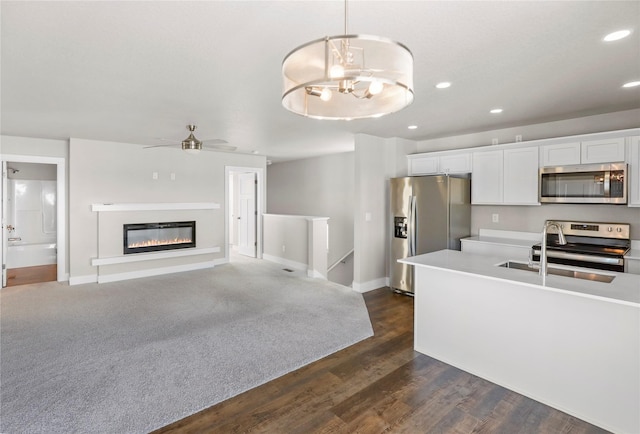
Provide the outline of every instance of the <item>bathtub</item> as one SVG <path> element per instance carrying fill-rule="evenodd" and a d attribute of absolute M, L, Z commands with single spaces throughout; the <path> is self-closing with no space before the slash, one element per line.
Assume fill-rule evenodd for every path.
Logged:
<path fill-rule="evenodd" d="M 56 243 L 49 243 L 31 244 L 19 242 L 9 242 L 7 249 L 6 268 L 8 269 L 44 265 L 57 264 L 57 252 Z"/>

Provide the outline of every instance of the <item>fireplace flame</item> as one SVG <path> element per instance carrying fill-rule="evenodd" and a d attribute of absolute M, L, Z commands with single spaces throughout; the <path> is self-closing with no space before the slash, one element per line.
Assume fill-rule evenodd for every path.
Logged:
<path fill-rule="evenodd" d="M 173 238 L 175 239 L 157 240 L 145 240 L 145 241 L 129 243 L 127 248 L 137 248 L 155 246 L 171 245 L 176 244 L 191 243 L 193 239 L 189 238 Z"/>

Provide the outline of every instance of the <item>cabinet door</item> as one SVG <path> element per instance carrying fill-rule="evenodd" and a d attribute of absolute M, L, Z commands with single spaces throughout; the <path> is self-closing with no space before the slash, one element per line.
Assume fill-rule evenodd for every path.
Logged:
<path fill-rule="evenodd" d="M 464 154 L 445 155 L 440 157 L 439 166 L 439 173 L 471 173 L 471 153 L 462 153 Z"/>
<path fill-rule="evenodd" d="M 538 159 L 539 151 L 538 147 L 528 147 L 530 148 L 504 149 L 504 203 L 518 205 L 535 205 L 539 204 L 538 191 L 538 182 L 539 170 Z"/>
<path fill-rule="evenodd" d="M 581 142 L 571 142 L 573 143 L 568 143 L 553 145 L 543 145 L 541 148 L 542 162 L 542 166 L 554 166 L 567 165 L 580 164 Z"/>
<path fill-rule="evenodd" d="M 493 151 L 477 152 L 473 153 L 472 163 L 473 167 L 472 178 L 472 204 L 501 204 L 503 201 L 503 151 Z"/>
<path fill-rule="evenodd" d="M 438 174 L 438 167 L 439 157 L 420 157 L 418 158 L 413 158 L 409 160 L 409 176 L 417 175 Z"/>
<path fill-rule="evenodd" d="M 625 155 L 624 138 L 617 138 L 613 139 L 584 141 L 581 143 L 581 162 L 584 164 L 598 163 L 619 162 L 624 161 Z"/>
<path fill-rule="evenodd" d="M 629 157 L 627 161 L 629 169 L 627 176 L 628 176 L 628 206 L 640 206 L 640 136 L 634 136 L 629 138 Z"/>

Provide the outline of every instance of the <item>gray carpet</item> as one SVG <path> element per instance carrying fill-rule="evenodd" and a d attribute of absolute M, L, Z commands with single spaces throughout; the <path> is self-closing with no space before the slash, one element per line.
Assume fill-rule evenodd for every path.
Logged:
<path fill-rule="evenodd" d="M 283 271 L 281 267 L 265 261 L 241 260 L 212 269 L 114 283 L 71 286 L 54 282 L 3 289 L 0 293 L 1 322 L 0 369 L 0 433 L 144 433 L 163 426 L 284 374 L 371 336 L 373 332 L 362 296 L 349 288 Z"/>

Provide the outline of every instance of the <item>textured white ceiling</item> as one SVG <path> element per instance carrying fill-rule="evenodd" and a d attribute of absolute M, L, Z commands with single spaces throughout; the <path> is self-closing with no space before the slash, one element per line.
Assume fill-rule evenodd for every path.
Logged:
<path fill-rule="evenodd" d="M 290 113 L 281 107 L 281 61 L 290 50 L 310 40 L 344 33 L 344 3 L 340 1 L 199 1 L 1 2 L 1 134 L 50 138 L 82 138 L 152 145 L 162 143 L 159 138 L 181 140 L 187 135 L 187 123 L 198 124 L 198 139 L 223 138 L 243 152 L 256 151 L 276 161 L 352 150 L 354 133 L 419 140 L 617 111 L 640 107 L 640 88 L 621 89 L 623 82 L 640 79 L 640 1 L 349 1 L 349 33 L 373 34 L 397 40 L 410 48 L 415 58 L 415 102 L 406 110 L 377 119 L 346 122 L 312 120 Z M 633 29 L 632 35 L 621 42 L 603 43 L 603 35 L 622 28 Z M 435 83 L 446 80 L 454 84 L 447 90 L 434 89 Z M 490 108 L 503 107 L 502 115 L 489 115 Z M 406 129 L 411 123 L 420 126 L 415 130 Z"/>

